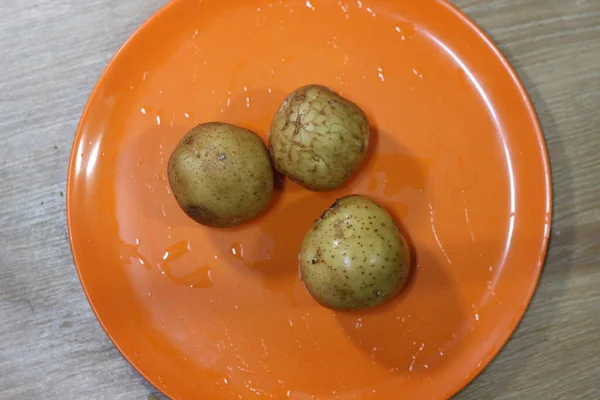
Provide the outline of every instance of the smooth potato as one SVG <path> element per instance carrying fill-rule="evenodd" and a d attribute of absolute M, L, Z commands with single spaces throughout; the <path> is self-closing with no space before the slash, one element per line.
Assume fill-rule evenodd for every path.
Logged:
<path fill-rule="evenodd" d="M 303 241 L 299 259 L 301 279 L 312 296 L 323 306 L 337 310 L 353 310 L 374 307 L 386 302 L 397 294 L 405 284 L 410 268 L 410 252 L 407 243 L 390 215 L 383 207 L 367 197 L 356 195 L 352 195 L 337 200 L 322 216 L 307 233 Z"/>
<path fill-rule="evenodd" d="M 269 156 L 263 141 L 253 132 L 240 127 L 224 123 L 206 123 L 197 126 L 187 133 L 173 151 L 168 164 L 168 180 L 176 200 L 185 213 L 199 223 L 214 227 L 227 227 L 240 224 L 257 216 L 269 203 L 273 188 L 273 171 Z"/>
<path fill-rule="evenodd" d="M 363 158 L 369 142 L 369 126 L 366 116 L 358 106 L 328 88 L 318 85 L 310 85 L 298 89 L 286 98 L 276 113 L 270 127 L 269 149 L 275 168 L 284 175 L 313 191 L 330 191 L 344 184 L 358 168 Z"/>

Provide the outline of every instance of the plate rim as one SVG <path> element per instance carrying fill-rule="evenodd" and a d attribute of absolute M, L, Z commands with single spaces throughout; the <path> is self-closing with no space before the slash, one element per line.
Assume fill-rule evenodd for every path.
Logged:
<path fill-rule="evenodd" d="M 547 231 L 543 238 L 539 254 L 539 263 L 535 267 L 535 277 L 531 282 L 527 290 L 524 307 L 516 312 L 517 316 L 509 325 L 509 329 L 500 334 L 500 345 L 485 355 L 465 380 L 456 383 L 448 394 L 448 400 L 463 390 L 472 383 L 491 363 L 505 347 L 516 331 L 529 310 L 534 295 L 538 287 L 541 275 L 546 263 L 554 215 L 553 208 L 553 189 L 552 176 L 548 148 L 540 120 L 530 96 L 524 84 L 508 59 L 484 30 L 472 19 L 457 6 L 447 0 L 429 0 L 446 8 L 481 39 L 493 53 L 509 76 L 522 98 L 529 118 L 532 123 L 541 157 L 544 178 L 546 215 L 548 216 Z M 168 398 L 173 398 L 169 393 L 154 382 L 122 349 L 108 330 L 93 303 L 81 274 L 73 237 L 73 221 L 71 217 L 71 210 L 74 206 L 72 196 L 76 177 L 77 145 L 81 140 L 83 129 L 89 116 L 91 105 L 97 96 L 109 70 L 114 66 L 115 62 L 127 48 L 131 46 L 140 34 L 170 9 L 187 0 L 170 0 L 159 8 L 131 33 L 124 43 L 118 49 L 104 68 L 89 95 L 80 116 L 72 142 L 67 171 L 66 188 L 66 222 L 68 233 L 69 245 L 75 269 L 86 299 L 96 319 L 106 335 L 120 354 L 134 370 L 156 389 Z"/>

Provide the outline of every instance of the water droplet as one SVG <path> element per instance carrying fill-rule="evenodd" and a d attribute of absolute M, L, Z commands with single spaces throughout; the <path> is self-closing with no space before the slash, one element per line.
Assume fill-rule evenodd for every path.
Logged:
<path fill-rule="evenodd" d="M 174 273 L 170 263 L 171 262 L 181 257 L 190 251 L 191 247 L 190 243 L 187 241 L 180 241 L 167 249 L 163 256 L 163 261 L 159 267 L 162 274 L 167 276 L 174 284 L 186 286 L 193 288 L 207 288 L 213 285 L 211 273 L 211 268 L 208 266 L 204 266 L 197 269 L 190 273 L 183 275 L 178 275 Z"/>
<path fill-rule="evenodd" d="M 336 41 L 337 39 L 336 35 L 335 37 L 334 35 L 331 42 L 330 42 L 332 47 L 335 49 L 338 49 L 339 47 L 339 46 Z"/>
<path fill-rule="evenodd" d="M 238 243 L 234 243 L 231 248 L 231 253 L 232 253 L 234 257 L 241 261 L 243 260 L 243 256 L 244 250 L 242 245 Z"/>
<path fill-rule="evenodd" d="M 385 77 L 384 77 L 382 68 L 380 67 L 378 67 L 377 70 L 378 71 L 378 75 L 379 79 L 383 82 L 385 81 Z"/>
<path fill-rule="evenodd" d="M 146 109 L 142 107 L 140 110 L 143 115 L 146 115 L 147 114 Z"/>
<path fill-rule="evenodd" d="M 181 276 L 175 273 L 169 262 L 174 261 L 190 251 L 191 247 L 190 242 L 183 240 L 172 245 L 165 251 L 162 258 L 163 260 L 159 266 L 162 275 L 166 276 L 174 283 L 178 285 L 187 286 L 191 288 L 207 288 L 213 285 L 209 267 L 201 267 L 190 273 Z"/>
<path fill-rule="evenodd" d="M 358 329 L 362 328 L 362 318 L 358 318 L 356 321 L 355 328 Z"/>
<path fill-rule="evenodd" d="M 191 244 L 187 241 L 184 240 L 176 243 L 169 247 L 165 252 L 163 256 L 163 260 L 174 260 L 189 252 L 191 248 Z"/>

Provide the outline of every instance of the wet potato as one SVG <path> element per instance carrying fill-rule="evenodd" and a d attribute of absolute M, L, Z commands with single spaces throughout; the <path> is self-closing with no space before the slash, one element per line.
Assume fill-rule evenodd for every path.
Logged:
<path fill-rule="evenodd" d="M 380 205 L 365 196 L 351 195 L 337 200 L 322 216 L 307 233 L 303 242 L 299 259 L 301 279 L 310 293 L 321 305 L 336 310 L 354 310 L 374 307 L 380 305 L 394 297 L 404 286 L 410 270 L 410 253 L 407 243 L 389 213 Z"/>
<path fill-rule="evenodd" d="M 173 151 L 168 164 L 168 179 L 173 193 L 179 205 L 188 216 L 201 224 L 214 227 L 226 227 L 241 224 L 257 216 L 270 202 L 273 186 L 273 171 L 268 152 L 262 140 L 252 131 L 233 125 L 215 122 L 198 125 L 187 133 Z"/>
<path fill-rule="evenodd" d="M 369 142 L 369 126 L 366 116 L 358 106 L 328 88 L 318 85 L 310 85 L 298 89 L 286 98 L 276 113 L 270 129 L 269 149 L 276 169 L 284 175 L 313 191 L 330 191 L 344 184 L 358 168 L 363 158 Z"/>

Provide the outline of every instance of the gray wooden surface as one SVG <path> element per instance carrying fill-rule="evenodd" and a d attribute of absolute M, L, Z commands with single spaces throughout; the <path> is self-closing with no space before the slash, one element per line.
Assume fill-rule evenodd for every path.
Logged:
<path fill-rule="evenodd" d="M 96 321 L 83 294 L 71 258 L 65 223 L 65 181 L 69 150 L 80 113 L 98 76 L 115 51 L 145 19 L 163 4 L 165 0 L 0 0 L 0 399 L 149 399 L 156 393 L 120 356 Z M 489 33 L 516 68 L 533 99 L 544 129 L 552 162 L 555 198 L 555 217 L 549 256 L 536 297 L 514 337 L 488 369 L 457 398 L 465 399 L 600 399 L 600 178 L 600 0 L 457 0 L 453 1 Z"/>

